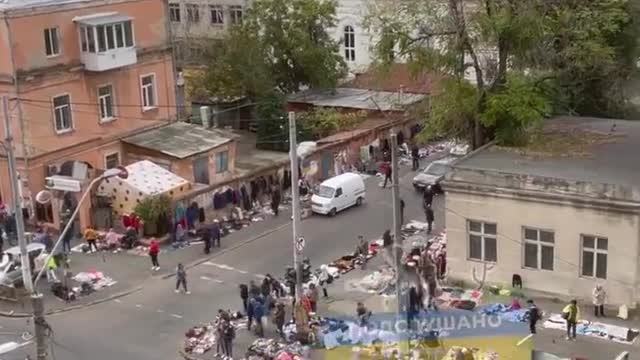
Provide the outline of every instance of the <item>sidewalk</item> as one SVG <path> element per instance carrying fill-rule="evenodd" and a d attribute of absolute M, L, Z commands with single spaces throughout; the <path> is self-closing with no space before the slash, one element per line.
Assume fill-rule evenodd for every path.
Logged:
<path fill-rule="evenodd" d="M 254 222 L 248 227 L 230 234 L 221 239 L 221 248 L 212 248 L 210 254 L 204 255 L 204 247 L 202 243 L 175 250 L 167 246 L 162 248 L 159 257 L 161 270 L 157 272 L 151 271 L 151 264 L 148 256 L 130 254 L 125 252 L 114 253 L 106 251 L 90 254 L 72 252 L 71 256 L 70 269 L 72 276 L 78 273 L 95 270 L 116 281 L 114 285 L 68 303 L 54 296 L 51 291 L 44 275 L 37 284 L 37 290 L 44 294 L 46 312 L 58 312 L 91 305 L 125 295 L 133 291 L 140 290 L 148 281 L 172 277 L 179 262 L 188 267 L 207 260 L 244 243 L 264 236 L 290 223 L 290 207 L 277 216 L 267 216 L 262 222 Z M 29 316 L 31 309 L 30 298 L 15 302 L 0 300 L 0 316 Z M 71 280 L 69 286 L 78 286 L 79 284 Z"/>

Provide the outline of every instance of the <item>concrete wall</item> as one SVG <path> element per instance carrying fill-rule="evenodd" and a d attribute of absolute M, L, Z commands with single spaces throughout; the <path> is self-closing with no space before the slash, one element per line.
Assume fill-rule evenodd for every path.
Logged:
<path fill-rule="evenodd" d="M 515 197 L 510 198 L 451 191 L 446 196 L 446 222 L 448 241 L 448 265 L 452 277 L 472 280 L 472 269 L 482 272 L 482 264 L 468 259 L 467 219 L 497 223 L 497 262 L 486 278 L 488 282 L 510 284 L 513 273 L 521 274 L 525 288 L 590 300 L 591 292 L 596 283 L 603 284 L 608 294 L 608 302 L 612 304 L 631 304 L 638 300 L 636 290 L 638 282 L 637 272 L 640 223 L 637 212 L 624 213 L 576 207 L 564 204 L 547 203 Z M 523 265 L 523 226 L 555 231 L 554 271 L 524 269 Z M 609 238 L 607 280 L 588 278 L 580 276 L 581 252 L 581 234 L 602 236 Z"/>
<path fill-rule="evenodd" d="M 371 2 L 363 0 L 337 0 L 336 16 L 337 20 L 335 29 L 328 30 L 330 34 L 333 34 L 334 40 L 338 41 L 340 45 L 340 55 L 344 58 L 345 54 L 344 49 L 344 27 L 350 26 L 354 27 L 356 47 L 355 62 L 347 61 L 350 70 L 357 73 L 365 71 L 372 62 L 372 57 L 371 48 L 375 43 L 376 39 L 365 27 L 363 23 L 368 10 L 368 7 Z"/>

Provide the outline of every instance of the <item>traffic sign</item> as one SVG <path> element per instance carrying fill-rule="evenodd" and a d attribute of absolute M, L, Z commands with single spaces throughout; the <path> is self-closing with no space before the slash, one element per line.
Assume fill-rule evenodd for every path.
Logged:
<path fill-rule="evenodd" d="M 296 241 L 296 249 L 299 253 L 300 252 L 304 249 L 305 245 L 305 241 L 304 237 L 300 236 Z"/>

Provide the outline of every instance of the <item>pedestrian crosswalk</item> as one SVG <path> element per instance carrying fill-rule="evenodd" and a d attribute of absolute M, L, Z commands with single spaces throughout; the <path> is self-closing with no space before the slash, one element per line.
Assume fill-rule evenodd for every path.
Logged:
<path fill-rule="evenodd" d="M 204 265 L 218 268 L 220 269 L 245 275 L 249 275 L 249 274 L 256 278 L 260 279 L 264 278 L 264 275 L 258 274 L 251 274 L 247 271 L 239 269 L 237 269 L 231 266 L 224 264 L 220 264 L 209 261 L 206 262 L 202 264 Z"/>

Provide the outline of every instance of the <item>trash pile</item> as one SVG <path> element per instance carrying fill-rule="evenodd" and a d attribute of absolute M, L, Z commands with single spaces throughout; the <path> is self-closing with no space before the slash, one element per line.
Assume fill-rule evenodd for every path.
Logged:
<path fill-rule="evenodd" d="M 81 296 L 90 294 L 90 293 L 101 290 L 101 289 L 115 285 L 117 282 L 110 277 L 105 276 L 102 272 L 93 270 L 89 272 L 81 272 L 75 275 L 72 279 L 80 284 L 79 288 L 74 286 L 73 291 Z"/>
<path fill-rule="evenodd" d="M 296 360 L 303 359 L 308 359 L 311 348 L 303 345 L 299 342 L 289 343 L 289 344 L 280 342 L 274 339 L 256 339 L 250 346 L 246 354 L 247 358 L 252 359 Z"/>
<path fill-rule="evenodd" d="M 529 319 L 529 313 L 528 309 L 520 309 L 522 308 L 515 309 L 510 306 L 500 303 L 493 304 L 488 304 L 480 306 L 476 310 L 480 313 L 486 315 L 499 315 L 503 320 L 511 322 L 527 322 Z"/>
<path fill-rule="evenodd" d="M 593 322 L 586 320 L 579 320 L 576 329 L 577 334 L 605 339 L 616 342 L 629 345 L 634 343 L 640 333 L 640 330 L 631 328 L 597 322 Z M 566 330 L 566 320 L 559 314 L 553 314 L 542 324 L 545 328 L 561 330 Z"/>
<path fill-rule="evenodd" d="M 388 287 L 395 283 L 395 270 L 390 267 L 386 266 L 356 281 L 352 281 L 347 284 L 347 286 L 354 290 L 357 290 L 362 292 L 382 294 L 387 292 Z"/>
<path fill-rule="evenodd" d="M 184 345 L 184 352 L 190 354 L 203 354 L 212 349 L 216 342 L 215 325 L 212 323 L 202 325 L 193 327 L 185 333 L 186 338 Z"/>

